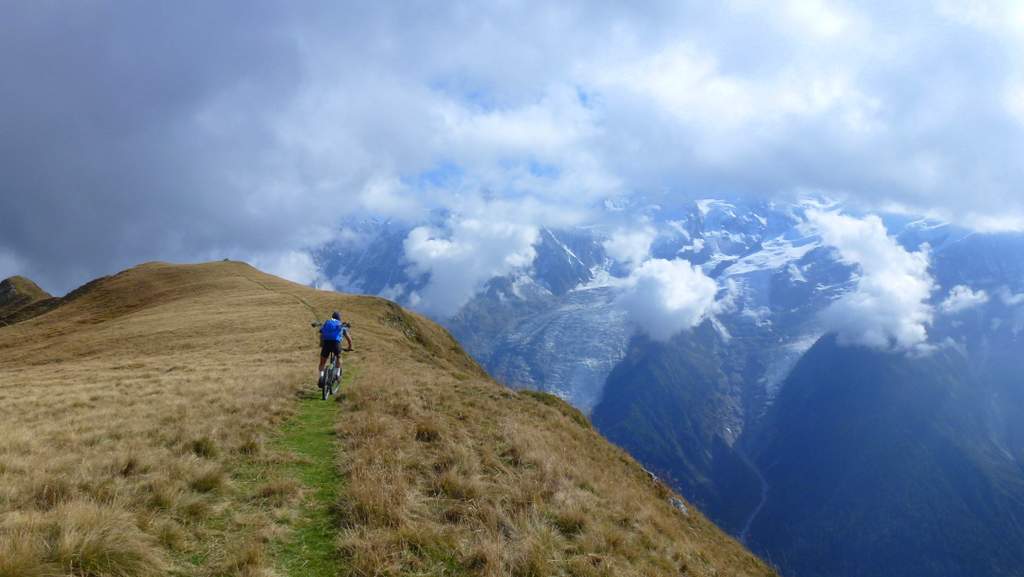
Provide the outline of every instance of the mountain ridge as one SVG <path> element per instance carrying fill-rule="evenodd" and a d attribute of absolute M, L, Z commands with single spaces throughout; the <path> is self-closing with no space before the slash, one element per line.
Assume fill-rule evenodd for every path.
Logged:
<path fill-rule="evenodd" d="M 90 571 L 89 575 L 254 575 L 273 570 L 279 545 L 301 528 L 317 486 L 305 486 L 288 465 L 295 457 L 273 440 L 315 400 L 311 374 L 316 355 L 311 321 L 340 309 L 353 326 L 357 351 L 346 356 L 347 378 L 334 422 L 315 434 L 334 439 L 332 464 L 343 481 L 325 514 L 331 531 L 335 574 L 572 575 L 774 575 L 772 571 L 662 485 L 652 480 L 634 460 L 599 437 L 580 414 L 551 396 L 511 391 L 493 382 L 443 328 L 384 299 L 320 291 L 278 279 L 240 262 L 220 262 L 195 265 L 149 263 L 91 282 L 63 298 L 51 311 L 0 329 L 0 476 L 4 489 L 0 493 L 0 576 Z M 82 533 L 99 535 L 92 543 L 76 540 Z"/>

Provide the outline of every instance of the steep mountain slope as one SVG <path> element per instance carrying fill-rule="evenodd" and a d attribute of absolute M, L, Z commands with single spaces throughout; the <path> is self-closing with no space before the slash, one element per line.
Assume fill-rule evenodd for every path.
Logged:
<path fill-rule="evenodd" d="M 435 354 L 402 355 L 412 341 L 438 342 L 443 334 L 433 325 L 410 315 L 388 321 L 402 328 L 403 339 L 389 339 L 360 362 L 361 375 L 345 395 L 339 429 L 342 439 L 342 462 L 349 482 L 339 506 L 344 530 L 339 541 L 342 553 L 350 559 L 357 574 L 566 575 L 647 576 L 654 575 L 760 575 L 768 571 L 695 510 L 686 506 L 663 484 L 652 479 L 634 460 L 599 436 L 580 413 L 556 397 L 540 393 L 511 391 L 464 368 L 440 361 Z"/>
<path fill-rule="evenodd" d="M 704 324 L 691 334 L 679 335 L 669 343 L 658 343 L 639 338 L 635 340 L 626 359 L 614 369 L 608 379 L 604 396 L 592 415 L 593 421 L 602 433 L 682 491 L 726 530 L 738 534 L 746 515 L 756 506 L 761 494 L 757 475 L 733 444 L 742 426 L 741 388 L 743 383 L 741 371 L 733 372 L 735 365 L 722 358 L 732 353 L 729 345 L 716 338 L 710 324 Z M 722 428 L 722 423 L 733 423 L 737 432 Z"/>
<path fill-rule="evenodd" d="M 791 567 L 806 568 L 798 557 L 810 546 L 802 538 L 821 531 L 831 510 L 857 536 L 848 540 L 866 558 L 869 543 L 886 541 L 890 527 L 872 517 L 880 505 L 855 491 L 837 493 L 812 516 L 802 517 L 802 508 L 778 505 L 774 477 L 828 478 L 834 462 L 823 458 L 782 460 L 769 475 L 760 473 L 767 445 L 785 437 L 786 423 L 774 403 L 794 365 L 824 332 L 819 313 L 857 284 L 858 271 L 841 261 L 806 222 L 806 210 L 841 208 L 813 201 L 791 204 L 704 200 L 689 206 L 610 207 L 656 230 L 651 257 L 688 259 L 717 281 L 725 304 L 711 320 L 662 344 L 638 337 L 617 300 L 628 267 L 607 257 L 605 244 L 615 231 L 596 227 L 541 231 L 533 266 L 490 281 L 453 318 L 443 321 L 477 360 L 507 385 L 553 392 L 592 416 L 597 428 L 700 506 L 719 526 L 754 543 L 768 534 L 771 541 L 761 550 Z M 1024 440 L 1021 345 L 1024 339 L 1024 234 L 978 234 L 929 219 L 897 214 L 882 216 L 887 229 L 908 251 L 927 250 L 936 287 L 931 299 L 936 313 L 928 333 L 950 367 L 926 371 L 924 358 L 912 362 L 922 385 L 907 388 L 929 407 L 928 395 L 951 386 L 947 379 L 971 384 L 962 404 L 951 405 L 939 421 L 974 423 L 960 427 L 958 447 L 984 447 L 985 459 L 966 449 L 947 459 L 947 474 L 974 476 L 993 488 L 979 494 L 1015 494 L 1011 487 L 1024 477 Z M 429 276 L 413 277 L 404 260 L 402 227 L 367 225 L 358 233 L 370 258 L 341 251 L 323 255 L 340 287 L 381 288 L 400 300 L 430 281 Z M 1006 520 L 983 506 L 965 510 L 949 506 L 951 492 L 920 491 L 913 506 L 934 512 L 931 524 L 969 533 L 987 523 L 1000 528 Z M 885 451 L 872 452 L 853 442 L 827 446 L 837 463 L 849 458 L 876 472 L 879 479 L 908 477 L 910 485 L 922 481 Z M 863 439 L 883 446 L 890 434 L 910 447 L 935 442 L 930 428 L 895 427 Z M 819 424 L 825 437 L 839 433 L 830 426 L 866 426 L 879 405 L 853 402 L 844 410 L 868 412 Z M 923 533 L 920 548 L 904 540 L 902 552 L 925 567 L 942 540 Z M 959 285 L 970 287 L 980 301 L 963 310 L 945 310 L 943 300 Z M 852 560 L 841 566 L 830 566 L 834 574 L 889 575 L 884 562 L 870 568 Z M 953 561 L 936 565 L 937 574 L 957 568 Z M 907 511 L 894 507 L 884 511 L 885 517 Z M 811 418 L 796 411 L 787 419 Z M 805 410 L 823 410 L 810 403 Z"/>
<path fill-rule="evenodd" d="M 328 574 L 586 575 L 771 575 L 770 570 L 649 476 L 631 458 L 599 437 L 580 414 L 551 396 L 512 392 L 490 380 L 443 329 L 382 299 L 316 291 L 262 273 L 240 262 L 185 266 L 148 264 L 96 281 L 58 301 L 54 310 L 0 329 L 0 577 L 65 574 L 99 577 L 130 575 L 263 575 L 278 566 L 290 574 L 310 575 L 315 548 L 303 541 L 308 513 L 325 494 L 338 502 L 322 509 L 315 534 L 337 552 L 321 556 Z M 295 470 L 307 462 L 280 440 L 320 420 L 304 418 L 311 394 L 316 341 L 308 323 L 339 308 L 354 325 L 358 350 L 349 362 L 343 400 L 301 438 L 334 445 L 340 486 L 318 486 Z"/>
<path fill-rule="evenodd" d="M 988 385 L 974 376 L 962 354 L 949 348 L 921 358 L 838 345 L 833 337 L 825 337 L 807 353 L 784 384 L 769 419 L 769 434 L 757 451 L 757 461 L 769 487 L 767 502 L 751 525 L 750 543 L 780 564 L 785 573 L 802 576 L 851 575 L 961 577 L 1019 575 L 1024 564 L 1024 526 L 1024 476 L 1019 462 L 991 439 Z M 1002 401 L 1016 405 L 1003 408 L 1018 416 L 1024 408 L 1017 398 Z"/>

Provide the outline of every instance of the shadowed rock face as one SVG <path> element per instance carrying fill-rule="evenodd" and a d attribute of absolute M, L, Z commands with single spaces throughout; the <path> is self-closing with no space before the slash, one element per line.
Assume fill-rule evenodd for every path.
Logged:
<path fill-rule="evenodd" d="M 1024 514 L 1024 485 L 1019 462 L 1024 446 L 999 427 L 993 411 L 1001 410 L 1019 415 L 1023 408 L 1018 379 L 1012 388 L 1000 384 L 990 369 L 974 365 L 958 351 L 946 348 L 923 358 L 838 345 L 834 337 L 825 337 L 802 358 L 784 385 L 769 415 L 770 431 L 754 451 L 767 485 L 767 501 L 752 523 L 748 543 L 781 565 L 782 573 L 804 577 L 832 575 L 943 576 L 1018 575 L 1024 560 L 1024 534 L 1018 521 Z"/>

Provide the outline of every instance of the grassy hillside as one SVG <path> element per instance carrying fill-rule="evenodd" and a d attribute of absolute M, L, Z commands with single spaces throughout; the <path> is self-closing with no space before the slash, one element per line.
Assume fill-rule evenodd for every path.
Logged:
<path fill-rule="evenodd" d="M 673 495 L 620 450 L 600 439 L 581 415 L 551 396 L 511 392 L 490 380 L 440 327 L 385 301 L 313 290 L 266 275 L 244 264 L 223 262 L 191 266 L 148 264 L 90 283 L 37 315 L 0 328 L 0 577 L 173 575 L 769 575 L 773 573 L 691 508 L 683 513 L 669 502 Z M 353 324 L 357 352 L 346 356 L 346 378 L 340 403 L 312 399 L 316 338 L 308 323 L 339 308 Z"/>

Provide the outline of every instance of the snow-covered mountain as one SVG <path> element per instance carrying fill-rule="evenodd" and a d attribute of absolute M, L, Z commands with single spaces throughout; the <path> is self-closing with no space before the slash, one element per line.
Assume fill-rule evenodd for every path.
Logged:
<path fill-rule="evenodd" d="M 742 369 L 742 400 L 732 403 L 737 409 L 721 423 L 723 437 L 731 444 L 761 414 L 796 361 L 826 331 L 819 321 L 821 311 L 854 288 L 858 273 L 825 244 L 805 216 L 808 210 L 840 210 L 839 205 L 819 200 L 785 203 L 705 199 L 670 209 L 656 206 L 607 206 L 609 212 L 635 211 L 643 227 L 651 231 L 650 258 L 687 259 L 718 283 L 720 306 L 709 319 L 718 340 L 729 344 L 731 362 Z M 536 255 L 531 265 L 489 280 L 453 317 L 440 319 L 493 375 L 510 386 L 554 392 L 588 413 L 600 402 L 608 375 L 623 360 L 637 331 L 618 302 L 623 278 L 629 273 L 624 264 L 609 257 L 608 242 L 617 231 L 606 225 L 557 230 L 541 228 L 534 246 Z M 416 272 L 404 255 L 410 231 L 420 224 L 443 226 L 444 215 L 438 215 L 434 222 L 404 224 L 367 220 L 346 227 L 341 240 L 322 249 L 316 258 L 326 276 L 340 290 L 381 295 L 415 307 L 417 296 L 430 277 Z M 910 250 L 929 244 L 937 298 L 957 285 L 977 281 L 997 292 L 1013 275 L 993 264 L 985 270 L 968 271 L 984 266 L 985 243 L 1005 242 L 988 235 L 975 235 L 944 223 L 901 215 L 884 216 L 888 231 Z"/>
<path fill-rule="evenodd" d="M 632 214 L 632 219 L 606 219 L 619 224 L 538 230 L 531 263 L 485 281 L 453 317 L 440 319 L 488 371 L 509 385 L 555 392 L 592 416 L 600 430 L 686 494 L 722 526 L 767 555 L 788 555 L 797 540 L 769 539 L 783 528 L 793 535 L 810 535 L 831 519 L 825 512 L 808 522 L 784 516 L 789 509 L 769 487 L 779 479 L 814 475 L 812 468 L 779 470 L 775 462 L 801 463 L 796 446 L 804 434 L 789 434 L 786 425 L 799 419 L 792 391 L 830 386 L 829 368 L 817 361 L 795 381 L 792 371 L 812 348 L 822 351 L 821 339 L 830 328 L 822 314 L 860 289 L 865 278 L 877 273 L 855 264 L 813 222 L 815 213 L 841 211 L 843 207 L 821 201 L 779 203 L 708 199 L 673 208 L 653 206 L 606 206 L 608 212 Z M 972 438 L 957 441 L 1006 462 L 985 470 L 974 456 L 948 462 L 951 483 L 964 471 L 983 479 L 989 470 L 1013 470 L 1024 454 L 1024 428 L 1018 424 L 1024 408 L 1020 377 L 1024 370 L 1019 354 L 1024 327 L 1024 234 L 978 234 L 928 218 L 883 214 L 881 242 L 902 246 L 894 283 L 910 270 L 927 278 L 911 278 L 912 288 L 924 281 L 927 292 L 917 321 L 928 333 L 913 353 L 894 352 L 863 356 L 881 364 L 903 355 L 913 367 L 913 356 L 932 349 L 966 371 L 956 381 L 985 383 L 985 387 L 947 389 L 945 380 L 916 387 L 917 392 L 941 395 L 947 390 L 979 390 L 969 406 Z M 630 317 L 622 299 L 633 266 L 615 244 L 625 222 L 632 222 L 638 238 L 649 237 L 645 258 L 688 261 L 713 280 L 719 291 L 703 322 L 664 341 L 652 339 Z M 341 290 L 380 294 L 412 306 L 431 278 L 405 258 L 410 231 L 419 224 L 444 228 L 444 214 L 434 222 L 411 224 L 365 221 L 345 229 L 342 240 L 316 255 L 325 275 Z M 872 414 L 854 415 L 847 419 L 816 423 L 824 440 L 844 439 L 838 423 L 870 429 Z M 1016 495 L 1023 476 L 985 480 L 994 491 Z M 850 408 L 829 406 L 837 398 L 818 390 L 814 410 L 845 414 Z M 885 388 L 874 387 L 873 412 L 891 402 Z M 868 278 L 867 302 L 874 284 L 893 281 L 884 261 L 880 278 Z M 871 496 L 850 491 L 851 502 L 873 502 Z M 968 498 L 956 486 L 942 498 Z M 841 348 L 832 356 L 839 367 L 848 358 Z M 912 545 L 925 548 L 935 545 L 926 535 Z M 863 465 L 885 475 L 886 462 Z M 854 564 L 858 556 L 836 553 L 835 558 Z M 986 516 L 979 512 L 970 522 L 985 527 Z M 956 558 L 947 558 L 941 570 L 958 567 Z M 855 442 L 829 449 L 856 451 Z M 856 528 L 873 540 L 870 525 Z M 915 259 L 924 259 L 927 266 L 914 270 Z M 894 479 L 911 469 L 891 469 Z M 924 498 L 920 506 L 942 509 Z"/>
<path fill-rule="evenodd" d="M 564 230 L 541 229 L 532 266 L 489 281 L 453 318 L 441 319 L 491 373 L 511 386 L 553 391 L 587 412 L 599 402 L 605 378 L 623 357 L 635 327 L 629 325 L 621 308 L 616 306 L 617 282 L 624 274 L 623 265 L 609 257 L 605 245 L 613 231 L 599 226 Z M 722 339 L 745 334 L 771 335 L 774 346 L 762 356 L 763 372 L 755 379 L 768 390 L 779 382 L 793 361 L 821 332 L 814 325 L 814 313 L 849 286 L 849 268 L 837 264 L 818 239 L 802 229 L 804 205 L 747 204 L 704 199 L 674 212 L 645 206 L 646 223 L 654 232 L 651 257 L 688 259 L 721 284 L 732 305 L 712 320 Z M 379 294 L 415 305 L 410 299 L 428 280 L 410 273 L 402 248 L 412 226 L 366 220 L 347 229 L 343 239 L 317 254 L 325 274 L 339 290 Z"/>

